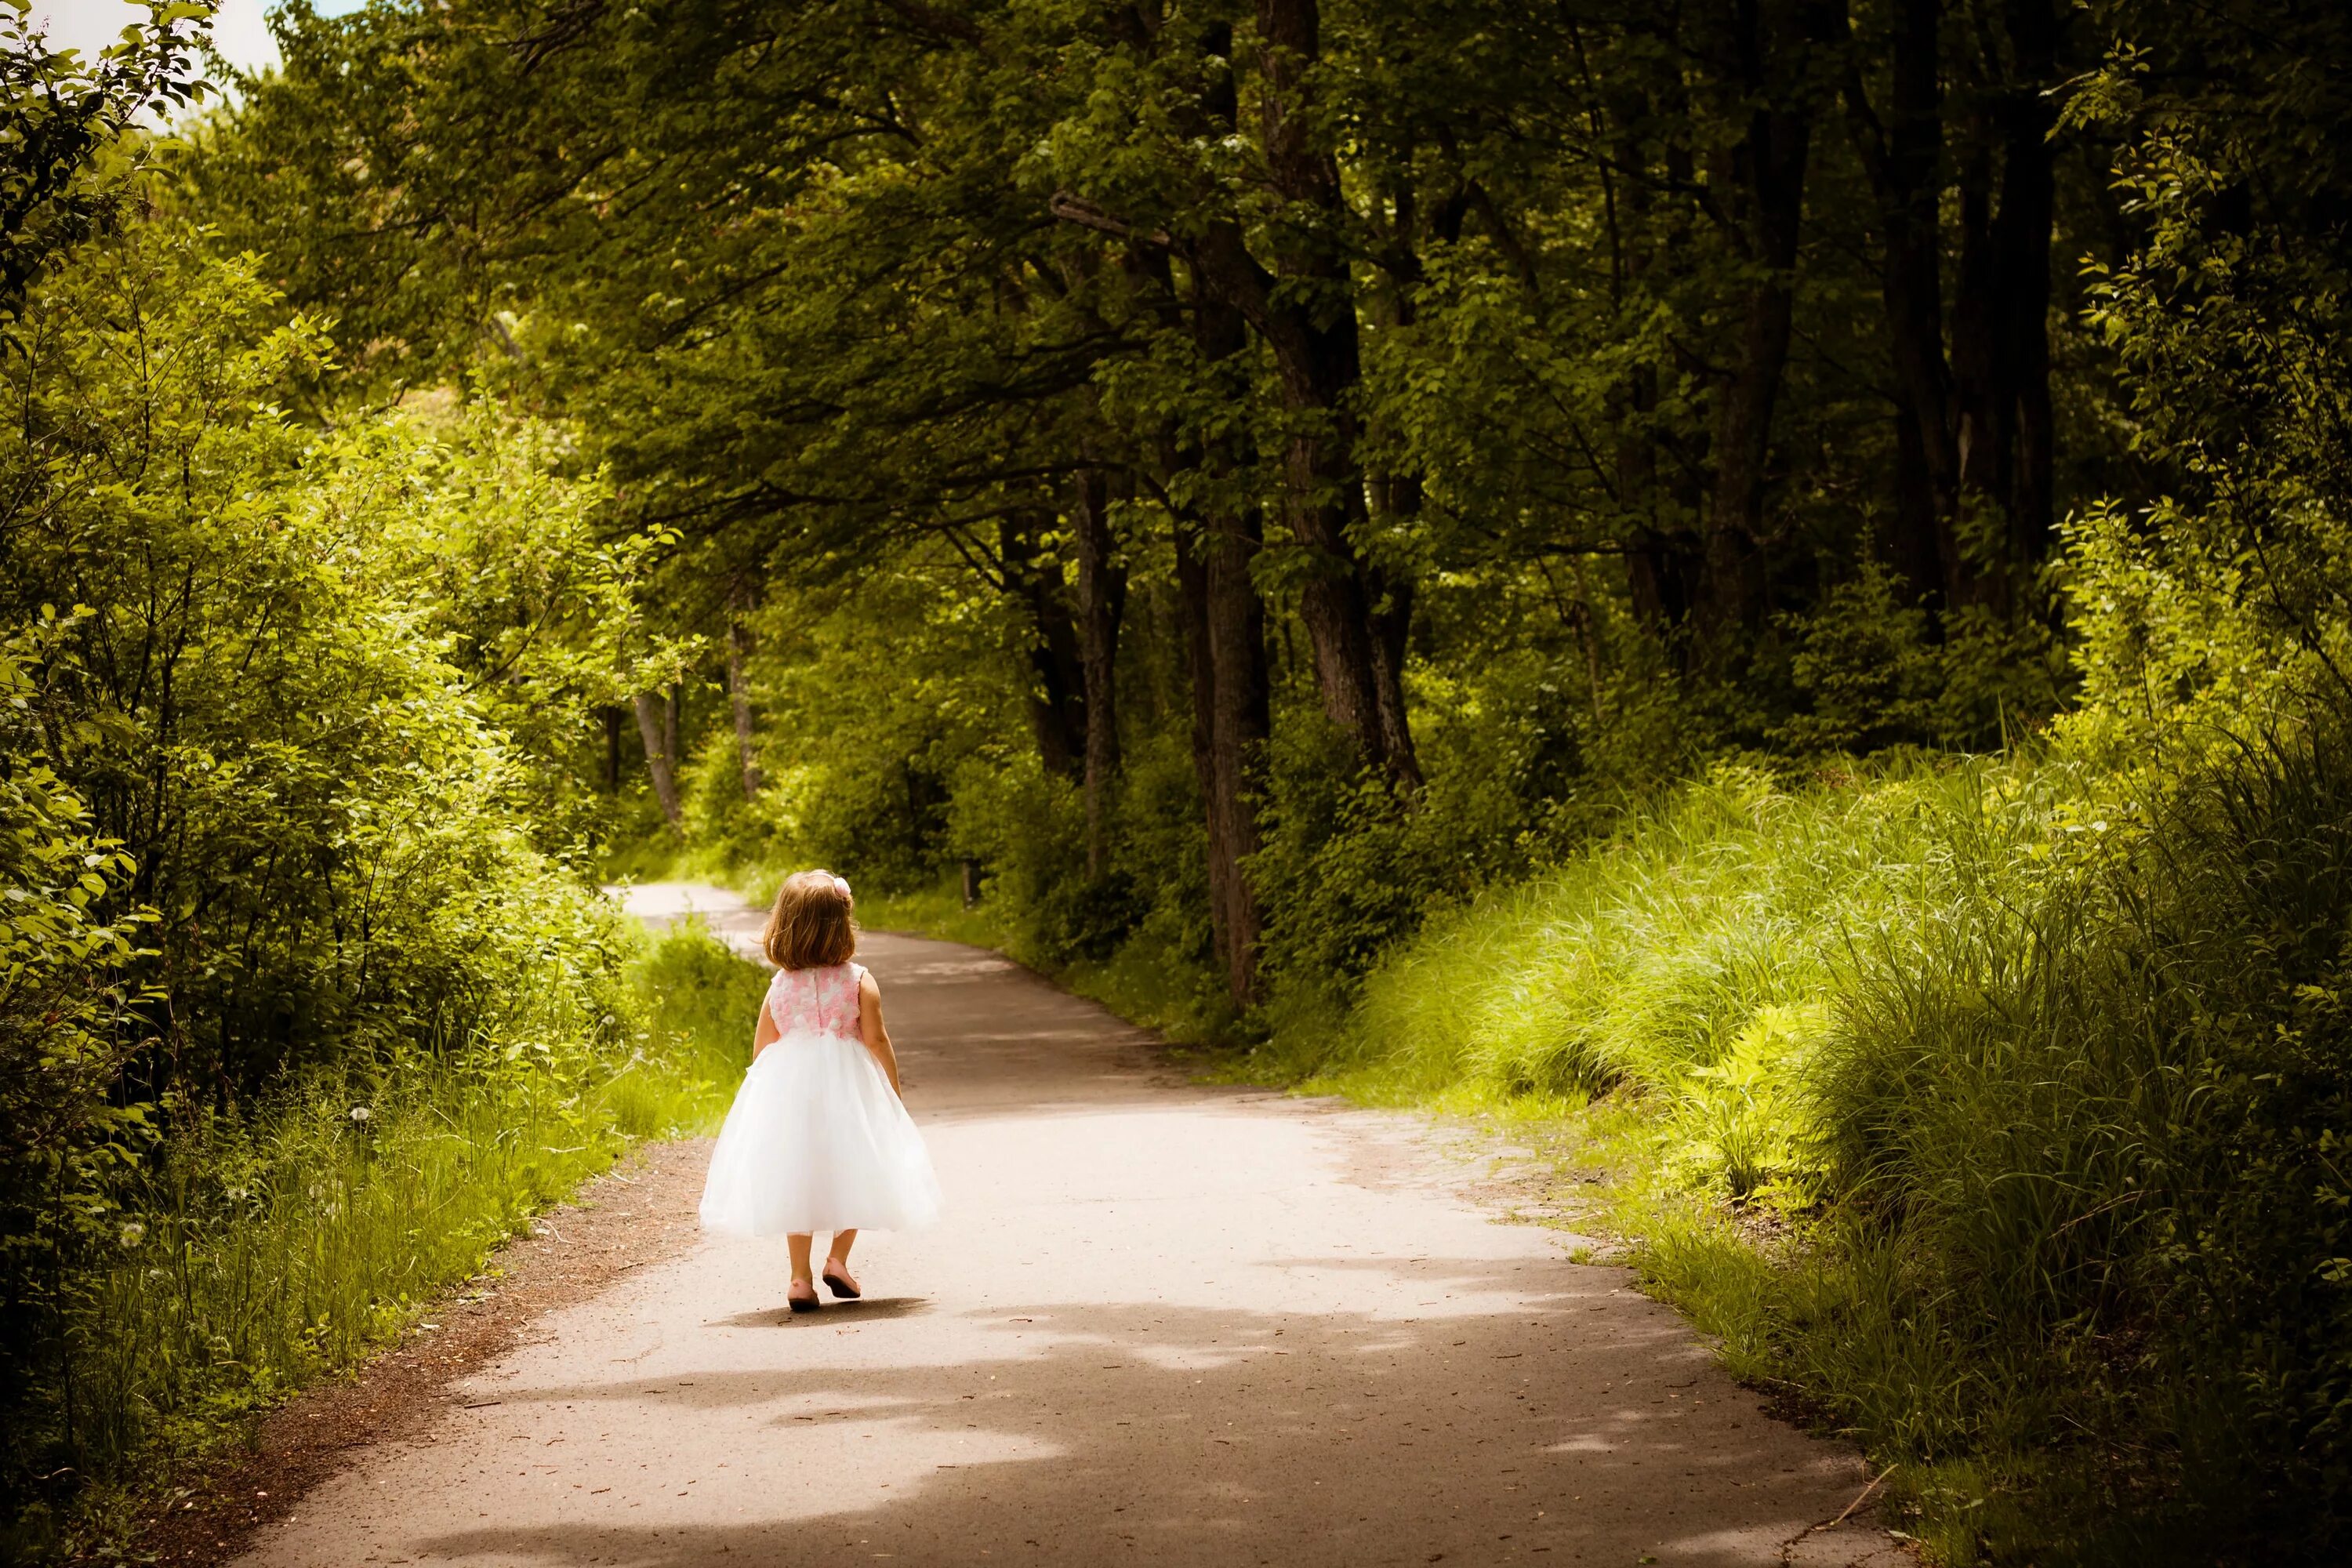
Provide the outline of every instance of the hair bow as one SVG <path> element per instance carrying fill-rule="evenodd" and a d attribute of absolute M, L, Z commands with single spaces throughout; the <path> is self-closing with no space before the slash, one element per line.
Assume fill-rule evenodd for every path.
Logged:
<path fill-rule="evenodd" d="M 848 900 L 852 898 L 851 887 L 847 880 L 836 875 L 832 879 L 835 888 L 842 898 Z"/>

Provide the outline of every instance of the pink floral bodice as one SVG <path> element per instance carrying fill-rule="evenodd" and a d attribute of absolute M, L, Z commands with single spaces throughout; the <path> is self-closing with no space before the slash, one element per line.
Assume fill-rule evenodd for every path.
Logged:
<path fill-rule="evenodd" d="M 860 988 L 863 967 L 853 963 L 805 970 L 779 970 L 772 979 L 764 1004 L 782 1037 L 806 1033 L 860 1041 Z"/>

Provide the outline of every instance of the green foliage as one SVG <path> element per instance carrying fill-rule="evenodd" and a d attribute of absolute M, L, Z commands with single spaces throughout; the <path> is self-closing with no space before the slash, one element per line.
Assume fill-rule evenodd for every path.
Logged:
<path fill-rule="evenodd" d="M 715 713 L 692 775 L 692 840 L 731 864 L 780 874 L 809 865 L 836 866 L 889 889 L 922 886 L 938 877 L 945 856 L 951 773 L 959 761 L 1020 723 L 1020 694 L 1005 674 L 1013 632 L 990 599 L 963 592 L 945 562 L 918 558 L 892 573 L 868 574 L 838 587 L 775 597 L 750 622 L 757 641 L 750 689 L 760 716 L 758 755 L 766 787 L 756 802 L 744 799 L 733 731 Z"/>
<path fill-rule="evenodd" d="M 549 971 L 518 981 L 543 987 L 516 1000 L 509 1030 L 461 1051 L 315 1068 L 257 1108 L 229 1117 L 175 1098 L 160 1109 L 170 1137 L 142 1147 L 145 1159 L 94 1185 L 106 1208 L 85 1221 L 82 1244 L 60 1257 L 68 1298 L 45 1303 L 64 1332 L 65 1377 L 40 1376 L 9 1403 L 10 1466 L 41 1465 L 50 1478 L 33 1498 L 11 1482 L 17 1510 L 3 1542 L 27 1559 L 95 1541 L 110 1495 L 140 1496 L 240 1428 L 241 1418 L 411 1329 L 425 1303 L 485 1267 L 499 1244 L 609 1163 L 630 1139 L 706 1131 L 723 1110 L 748 1058 L 749 1023 L 766 976 L 696 927 L 642 939 L 610 919 L 614 954 L 628 953 L 621 984 L 582 991 Z M 60 1458 L 72 1460 L 71 1479 L 53 1474 Z"/>
<path fill-rule="evenodd" d="M 1905 1267 L 1906 1307 L 1953 1363 L 2004 1367 L 2035 1420 L 2012 1441 L 2054 1447 L 2063 1420 L 2133 1463 L 2116 1484 L 2152 1486 L 2168 1502 L 2141 1506 L 2183 1561 L 2228 1552 L 2241 1537 L 2314 1558 L 2341 1551 L 2352 1513 L 2344 1477 L 2326 1460 L 2352 1368 L 2340 1254 L 2347 1237 L 2328 1170 L 2352 1110 L 2335 1001 L 2352 896 L 2347 864 L 2352 814 L 2341 713 L 2326 713 L 2301 733 L 2263 741 L 2197 771 L 2108 854 L 2033 899 L 1998 884 L 1948 911 L 1936 938 L 1898 954 L 1852 991 L 1840 1039 L 1824 1066 L 1832 1186 Z M 1920 1434 L 1919 1458 L 1967 1444 L 1965 1426 Z"/>
<path fill-rule="evenodd" d="M 2062 649 L 2032 621 L 2015 627 L 1975 607 L 1944 616 L 1939 626 L 1919 605 L 1905 602 L 1902 584 L 1876 560 L 1866 560 L 1854 576 L 1829 588 L 1814 609 L 1782 623 L 1796 635 L 1790 674 L 1805 705 L 1777 730 L 1774 740 L 1799 754 L 1873 753 L 1898 745 L 1990 751 L 2037 727 L 2057 711 L 2065 685 Z"/>
<path fill-rule="evenodd" d="M 152 212 L 88 244 L 31 289 L 4 371 L 14 416 L 0 440 L 0 600 L 6 968 L 0 984 L 0 1495 L 16 1553 L 58 1550 L 110 1490 L 221 1436 L 236 1415 L 360 1353 L 532 1211 L 609 1159 L 622 1138 L 700 1124 L 722 1059 L 696 1036 L 646 1030 L 621 973 L 629 933 L 564 860 L 598 810 L 567 776 L 590 710 L 677 657 L 634 615 L 632 593 L 648 542 L 604 532 L 601 481 L 571 469 L 561 432 L 478 408 L 377 416 L 322 435 L 286 416 L 278 395 L 327 363 L 318 325 L 279 316 L 250 258 L 221 259 L 201 230 Z M 712 971 L 681 973 L 687 1007 Z"/>
<path fill-rule="evenodd" d="M 2174 482 L 2143 507 L 2094 506 L 2072 522 L 2070 607 L 2085 687 L 2082 714 L 2069 724 L 2079 743 L 2131 767 L 2158 757 L 2168 763 L 2290 716 L 2302 693 L 2352 690 L 2352 363 L 2346 358 L 2352 295 L 2336 216 L 2352 174 L 2341 74 L 2326 68 L 2348 44 L 2344 17 L 2332 12 L 2294 17 L 2221 47 L 2249 51 L 2212 102 L 2184 98 L 2160 79 L 2163 57 L 2119 47 L 2076 105 L 2082 121 L 2125 135 L 2116 187 L 2145 237 L 2129 256 L 2094 268 L 2089 321 L 2125 368 L 2136 450 Z"/>
<path fill-rule="evenodd" d="M 2352 30 L 2327 6 L 2014 4 L 1924 31 L 1902 6 L 1319 6 L 1307 59 L 1265 39 L 1297 6 L 1153 15 L 1049 5 L 647 5 L 550 17 L 531 0 L 287 12 L 286 67 L 207 125 L 180 195 L 234 247 L 160 223 L 30 297 L 0 593 L 12 627 L 79 604 L 25 668 L 47 765 L 89 805 L 38 819 L 58 854 L 130 852 L 131 882 L 92 898 L 154 904 L 156 962 L 60 960 L 101 1001 L 135 1100 L 187 1060 L 246 1100 L 526 1037 L 532 975 L 613 986 L 613 953 L 554 856 L 601 830 L 611 863 L 705 865 L 747 881 L 820 862 L 859 879 L 872 915 L 951 924 L 1192 1037 L 1270 1037 L 1255 1068 L 1382 1096 L 1580 1114 L 1646 1173 L 1651 1277 L 1720 1331 L 1741 1370 L 1791 1384 L 1889 1459 L 1938 1552 L 2034 1559 L 2341 1547 L 2337 1019 L 2344 700 L 2352 691 L 2352 387 L 2343 244 Z M 666 687 L 683 716 L 684 845 L 626 787 L 584 787 L 591 712 Z M 1254 1009 L 1233 1005 L 1212 844 L 1242 844 L 1263 934 Z M 1208 539 L 1248 542 L 1247 633 L 1210 649 Z M 650 961 L 665 993 L 732 995 L 728 966 L 690 944 Z M 625 1129 L 672 1125 L 659 1074 L 620 1072 L 604 1106 Z M 713 671 L 721 631 L 749 636 L 745 677 L 755 781 Z M 1194 706 L 1218 660 L 1244 699 L 1238 742 Z M 387 418 L 360 407 L 440 381 L 476 401 Z M 688 1009 L 680 1054 L 720 1065 L 740 1044 Z M 1214 810 L 1220 765 L 1246 782 L 1244 832 Z M 963 859 L 983 873 L 979 911 L 938 891 Z M 168 983 L 167 1016 L 116 987 Z"/>
<path fill-rule="evenodd" d="M 308 477 L 292 507 L 295 523 L 331 553 L 350 589 L 390 608 L 456 672 L 478 715 L 509 755 L 502 786 L 542 849 L 568 853 L 607 825 L 609 807 L 587 787 L 591 710 L 625 702 L 633 691 L 674 679 L 698 645 L 649 626 L 641 596 L 655 555 L 672 538 L 657 530 L 615 534 L 609 522 L 610 487 L 602 472 L 581 473 L 576 436 L 558 424 L 516 416 L 484 401 L 460 405 L 443 396 L 418 400 L 415 412 L 360 423 L 320 443 L 307 456 Z"/>
<path fill-rule="evenodd" d="M 87 810 L 39 759 L 38 736 L 27 721 L 29 684 L 22 667 L 40 644 L 26 638 L 0 650 L 0 750 L 10 760 L 0 773 L 0 1410 L 9 1413 L 0 1465 L 12 1490 L 43 1456 L 21 1413 L 41 1395 L 64 1322 L 87 1299 L 81 1268 L 114 1240 L 122 1173 L 153 1141 L 148 1107 L 123 1104 L 114 1093 L 122 1068 L 142 1041 L 127 980 L 137 927 L 131 920 L 110 922 L 100 914 L 106 896 L 128 875 L 127 858 L 89 834 Z"/>
<path fill-rule="evenodd" d="M 2267 1548 L 2323 1555 L 2341 1545 L 2347 1493 L 2326 1460 L 2347 1374 L 2342 1219 L 2331 1172 L 2351 1109 L 2338 1031 L 2352 752 L 2333 713 L 2202 766 L 2136 820 L 2096 815 L 2099 775 L 2047 763 L 1909 766 L 1789 795 L 1752 773 L 1721 773 L 1591 854 L 1431 926 L 1374 969 L 1339 1041 L 1277 1036 L 1268 1065 L 1377 1098 L 1438 1096 L 1469 1081 L 1493 1100 L 1580 1103 L 1614 1092 L 1644 1110 L 1635 1159 L 1664 1194 L 1717 1194 L 1798 1225 L 1796 1242 L 1764 1251 L 1673 1199 L 1630 1221 L 1650 1236 L 1653 1277 L 1731 1340 L 1737 1366 L 1797 1386 L 1891 1463 L 1949 1549 L 2201 1561 Z"/>
<path fill-rule="evenodd" d="M 551 619 L 589 620 L 620 591 L 614 568 L 557 481 L 511 485 L 545 441 L 478 418 L 450 434 L 398 417 L 320 440 L 288 421 L 270 400 L 281 378 L 325 352 L 310 323 L 266 324 L 270 300 L 247 264 L 210 258 L 197 233 L 167 222 L 135 227 L 44 289 L 26 321 L 26 351 L 6 371 L 24 416 L 0 447 L 10 486 L 0 611 L 23 625 L 49 604 L 83 604 L 50 641 L 26 699 L 58 771 L 89 800 L 97 831 L 120 841 L 137 867 L 126 894 L 157 910 L 155 973 L 169 989 L 171 1069 L 218 1098 L 255 1092 L 289 1069 L 417 1040 L 453 1047 L 499 1024 L 504 974 L 593 947 L 577 889 L 535 848 L 563 834 L 502 717 L 542 744 L 596 695 L 596 646 L 568 655 Z M 573 579 L 545 582 L 544 561 L 568 552 Z M 519 502 L 502 512 L 469 499 L 495 486 Z M 529 518 L 537 557 L 511 548 Z"/>
<path fill-rule="evenodd" d="M 188 24 L 208 22 L 217 0 L 146 0 L 147 20 L 125 26 L 117 39 L 86 59 L 74 50 L 53 51 L 29 15 L 27 3 L 12 3 L 0 19 L 0 318 L 20 319 L 31 287 L 58 257 L 117 222 L 154 144 L 130 132 L 144 116 L 164 117 L 204 100 L 210 87 L 194 75 L 202 33 Z"/>
<path fill-rule="evenodd" d="M 1728 765 L 1632 821 L 1608 842 L 1528 881 L 1511 885 L 1433 924 L 1368 974 L 1354 1022 L 1326 1058 L 1297 1065 L 1327 1074 L 1375 1066 L 1430 1090 L 1470 1076 L 1505 1093 L 1591 1095 L 1623 1082 L 1705 1100 L 1690 1075 L 1717 1068 L 1743 1049 L 1776 1055 L 1801 1046 L 1851 963 L 1857 932 L 1889 941 L 1953 896 L 1974 852 L 2027 832 L 2052 811 L 2049 783 L 2034 771 L 1990 763 L 1912 763 L 1793 795 L 1756 769 Z M 1723 1181 L 1721 1162 L 1693 1175 Z"/>

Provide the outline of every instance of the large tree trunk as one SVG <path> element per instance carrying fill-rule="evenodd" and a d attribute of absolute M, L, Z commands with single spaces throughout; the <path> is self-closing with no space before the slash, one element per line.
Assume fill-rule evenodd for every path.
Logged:
<path fill-rule="evenodd" d="M 754 725 L 748 682 L 749 635 L 740 619 L 740 594 L 730 596 L 730 614 L 728 629 L 728 687 L 743 791 L 747 800 L 756 800 L 763 785 L 758 763 Z"/>
<path fill-rule="evenodd" d="M 2010 606 L 2016 570 L 2040 555 L 2051 530 L 2047 314 L 2053 198 L 2047 106 L 2021 85 L 2012 87 L 1999 110 L 1976 127 L 1977 144 L 1962 174 L 1960 271 L 1953 312 L 1954 437 L 1958 479 L 1955 527 L 1975 507 L 1989 508 L 2003 525 L 1984 540 L 1991 552 L 1959 562 L 1958 598 Z M 2022 464 L 2022 438 L 2030 422 L 2035 439 L 2034 463 Z"/>
<path fill-rule="evenodd" d="M 1366 506 L 1352 398 L 1361 378 L 1354 286 L 1348 258 L 1333 237 L 1349 226 L 1337 162 L 1318 142 L 1307 82 L 1319 56 L 1319 15 L 1316 0 L 1259 0 L 1262 129 L 1269 175 L 1276 195 L 1313 218 L 1275 235 L 1278 294 L 1244 248 L 1237 223 L 1213 225 L 1194 248 L 1195 266 L 1229 303 L 1245 311 L 1271 348 L 1292 429 L 1283 461 L 1285 521 L 1308 558 L 1300 590 L 1300 616 L 1314 652 L 1318 688 L 1327 713 L 1356 742 L 1363 756 L 1404 788 L 1416 787 L 1421 777 L 1407 725 L 1400 670 L 1383 650 L 1382 616 L 1402 616 L 1409 606 L 1402 591 L 1359 557 L 1353 535 Z"/>
<path fill-rule="evenodd" d="M 1871 107 L 1858 66 L 1849 68 L 1843 88 L 1848 128 L 1876 198 L 1881 231 L 1881 293 L 1897 408 L 1895 510 L 1883 542 L 1890 564 L 1922 599 L 1948 603 L 1963 581 L 1956 522 L 1959 465 L 1951 416 L 1952 381 L 1944 349 L 1941 217 L 1942 173 L 1941 0 L 1899 0 L 1893 33 L 1888 116 L 1883 125 Z"/>
<path fill-rule="evenodd" d="M 1193 702 L 1192 751 L 1203 808 L 1213 934 L 1235 1009 L 1245 1010 L 1258 999 L 1256 960 L 1264 920 L 1244 862 L 1261 847 L 1253 795 L 1253 775 L 1270 731 L 1270 684 L 1266 664 L 1264 610 L 1250 571 L 1263 537 L 1255 508 L 1232 511 L 1219 500 L 1199 511 L 1188 503 L 1175 507 L 1176 554 L 1187 666 Z M 1232 384 L 1227 390 L 1237 402 L 1246 399 L 1247 326 L 1240 312 L 1196 279 L 1191 305 L 1191 327 L 1202 362 Z M 1188 447 L 1170 431 L 1165 458 L 1171 474 L 1188 468 L 1207 479 L 1206 493 L 1220 497 L 1231 475 L 1245 461 L 1239 433 Z"/>
<path fill-rule="evenodd" d="M 1947 358 L 1940 271 L 1943 235 L 1941 0 L 1903 0 L 1895 16 L 1888 121 L 1882 126 L 1869 105 L 1858 69 L 1844 81 L 1848 120 L 1880 208 L 1883 248 L 1881 282 L 1898 408 L 1897 525 L 1888 551 L 1895 565 L 1921 590 L 1938 589 L 1945 605 L 2012 603 L 2017 574 L 2046 553 L 2053 526 L 2054 445 L 2049 390 L 2049 253 L 2054 221 L 2053 109 L 2046 93 L 2057 81 L 2061 18 L 2050 0 L 2002 0 L 2013 75 L 1968 127 L 1968 150 L 1959 173 L 1960 252 Z M 1987 553 L 1969 554 L 1964 519 L 1976 508 L 1990 508 L 2002 521 Z M 2003 75 L 2000 60 L 1986 60 L 1988 75 Z"/>
<path fill-rule="evenodd" d="M 1174 552 L 1186 667 L 1192 704 L 1191 744 L 1198 788 L 1202 804 L 1207 847 L 1206 865 L 1213 942 L 1220 960 L 1229 965 L 1234 948 L 1229 927 L 1231 857 L 1224 852 L 1219 810 L 1219 779 L 1214 731 L 1216 679 L 1210 628 L 1207 552 L 1200 529 L 1181 513 L 1175 517 Z"/>
<path fill-rule="evenodd" d="M 2049 385 L 2051 363 L 2047 321 L 2051 297 L 2050 254 L 2055 218 L 2054 146 L 2055 107 L 2050 94 L 2060 79 L 2057 54 L 2063 23 L 2053 0 L 2006 0 L 2003 9 L 2018 77 L 2004 104 L 2002 197 L 1994 237 L 2003 378 L 1998 397 L 1997 440 L 2002 448 L 2000 495 L 2008 511 L 2009 565 L 2015 575 L 2045 555 L 2053 532 L 2054 436 Z"/>
<path fill-rule="evenodd" d="M 652 692 L 638 692 L 633 698 L 633 704 L 646 757 L 649 775 L 659 808 L 673 829 L 682 830 L 682 806 L 677 782 L 672 747 L 669 738 L 671 727 L 669 704 Z"/>
<path fill-rule="evenodd" d="M 1229 994 L 1237 1007 L 1246 1008 L 1258 999 L 1256 961 L 1263 928 L 1262 910 L 1244 864 L 1262 847 L 1253 797 L 1255 773 L 1270 733 L 1270 686 L 1266 664 L 1263 607 L 1250 569 L 1262 542 L 1258 515 L 1250 510 L 1237 515 L 1212 517 L 1207 532 L 1207 634 L 1215 677 L 1211 729 L 1215 791 L 1211 804 L 1215 852 L 1224 863 L 1226 962 Z"/>
<path fill-rule="evenodd" d="M 1005 592 L 1027 610 L 1033 623 L 1027 650 L 1034 679 L 1030 700 L 1033 730 L 1043 764 L 1049 773 L 1066 777 L 1080 776 L 1087 750 L 1083 660 L 1076 626 L 1063 583 L 1039 561 L 1038 521 L 1024 517 L 1001 522 L 999 536 Z"/>
<path fill-rule="evenodd" d="M 1203 814 L 1213 937 L 1234 1006 L 1244 1011 L 1257 1000 L 1256 955 L 1263 919 L 1244 863 L 1260 846 L 1250 778 L 1271 728 L 1263 609 L 1249 570 L 1263 536 L 1255 508 L 1230 517 L 1221 498 L 1203 504 L 1177 479 L 1188 475 L 1206 481 L 1200 491 L 1217 499 L 1245 459 L 1246 433 L 1234 430 L 1204 438 L 1170 420 L 1161 427 L 1160 455 L 1174 531 L 1181 629 L 1192 701 L 1192 749 Z M 1218 395 L 1241 406 L 1248 402 L 1248 326 L 1241 311 L 1194 273 L 1189 301 L 1181 300 L 1166 253 L 1138 248 L 1128 257 L 1129 270 L 1171 330 L 1189 323 L 1200 362 L 1219 383 Z M 1224 123 L 1230 126 L 1230 96 L 1223 102 Z"/>
<path fill-rule="evenodd" d="M 1116 657 L 1127 585 L 1125 570 L 1116 563 L 1108 518 L 1109 487 L 1103 470 L 1089 468 L 1077 475 L 1071 518 L 1076 544 L 1085 725 L 1083 773 L 1089 878 L 1100 879 L 1108 870 L 1108 810 L 1120 760 L 1116 708 Z"/>
<path fill-rule="evenodd" d="M 1760 625 L 1768 606 L 1763 513 L 1773 416 L 1789 355 L 1794 315 L 1795 279 L 1811 130 L 1811 107 L 1801 100 L 1804 52 L 1801 38 L 1776 39 L 1770 6 L 1745 5 L 1737 46 L 1745 94 L 1755 101 L 1738 161 L 1744 165 L 1748 218 L 1738 247 L 1758 272 L 1743 304 L 1741 334 L 1735 364 L 1718 390 L 1714 430 L 1715 483 L 1706 536 L 1706 595 L 1700 606 L 1700 642 L 1717 646 Z"/>
<path fill-rule="evenodd" d="M 1205 293 L 1247 319 L 1271 350 L 1290 430 L 1282 464 L 1285 518 L 1305 557 L 1298 595 L 1325 709 L 1370 763 L 1404 790 L 1418 786 L 1419 772 L 1405 716 L 1398 630 L 1410 613 L 1410 595 L 1360 556 L 1356 541 L 1367 505 L 1353 405 L 1361 373 L 1350 258 L 1340 239 L 1352 225 L 1333 154 L 1317 142 L 1317 119 L 1307 89 L 1320 53 L 1317 0 L 1258 0 L 1259 105 L 1269 182 L 1287 210 L 1284 221 L 1268 226 L 1276 269 L 1269 273 L 1251 253 L 1237 216 L 1227 215 L 1173 242 Z M 1235 134 L 1238 100 L 1230 71 L 1222 73 L 1185 114 L 1193 133 L 1218 138 Z M 1132 237 L 1131 229 L 1064 192 L 1053 206 L 1065 218 Z M 1204 42 L 1211 53 L 1230 54 L 1230 25 L 1213 24 Z"/>
<path fill-rule="evenodd" d="M 1612 469 L 1625 549 L 1629 595 L 1636 619 L 1679 653 L 1683 651 L 1670 635 L 1685 624 L 1697 600 L 1703 548 L 1693 525 L 1696 511 L 1661 472 L 1661 442 L 1653 426 L 1659 409 L 1659 374 L 1652 363 L 1632 365 L 1612 399 L 1615 427 Z M 1685 207 L 1673 203 L 1662 216 L 1654 195 L 1658 186 L 1688 186 L 1687 153 L 1670 145 L 1663 180 L 1654 177 L 1640 135 L 1659 111 L 1651 94 L 1631 79 L 1613 83 L 1607 111 L 1614 140 L 1617 197 L 1612 206 L 1612 277 L 1619 289 L 1652 297 L 1660 288 L 1654 275 L 1672 269 L 1689 250 Z M 1667 119 L 1688 119 L 1676 82 L 1667 95 Z"/>
<path fill-rule="evenodd" d="M 1213 932 L 1234 1006 L 1244 1010 L 1257 999 L 1256 958 L 1264 921 L 1244 864 L 1261 846 L 1252 794 L 1252 773 L 1270 731 L 1270 683 L 1267 678 L 1262 605 L 1251 579 L 1250 563 L 1262 542 L 1257 516 L 1251 510 L 1236 516 L 1213 515 L 1200 528 L 1180 525 L 1177 542 L 1178 577 L 1185 621 L 1185 648 L 1193 697 L 1192 747 L 1206 818 Z"/>

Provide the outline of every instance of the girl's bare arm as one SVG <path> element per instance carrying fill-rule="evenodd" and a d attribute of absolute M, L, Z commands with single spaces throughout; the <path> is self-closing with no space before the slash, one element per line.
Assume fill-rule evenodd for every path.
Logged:
<path fill-rule="evenodd" d="M 780 1037 L 780 1031 L 764 997 L 759 1011 L 755 1032 L 752 1055 L 754 1060 L 771 1044 Z"/>
<path fill-rule="evenodd" d="M 883 1017 L 878 987 L 871 974 L 860 972 L 860 1026 L 863 1043 L 883 1069 L 894 1091 L 903 1097 L 896 1058 Z"/>

